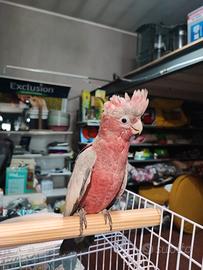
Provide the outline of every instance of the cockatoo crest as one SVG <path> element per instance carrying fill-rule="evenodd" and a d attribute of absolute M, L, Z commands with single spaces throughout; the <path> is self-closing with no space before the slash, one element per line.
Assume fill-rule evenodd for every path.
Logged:
<path fill-rule="evenodd" d="M 147 98 L 148 91 L 145 89 L 141 89 L 143 90 L 135 90 L 131 98 L 130 98 L 128 94 L 126 92 L 124 98 L 116 95 L 113 95 L 110 99 L 110 101 L 107 101 L 104 105 L 104 115 L 109 115 L 118 118 L 123 116 L 124 115 L 132 115 L 132 117 L 141 117 L 145 111 L 148 105 L 149 101 Z"/>

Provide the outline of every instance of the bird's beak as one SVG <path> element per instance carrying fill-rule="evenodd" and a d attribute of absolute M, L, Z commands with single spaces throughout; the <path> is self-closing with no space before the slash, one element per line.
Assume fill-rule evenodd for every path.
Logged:
<path fill-rule="evenodd" d="M 131 128 L 132 132 L 134 135 L 141 134 L 141 133 L 143 129 L 143 125 L 141 121 L 142 120 L 138 120 L 134 125 L 131 125 Z"/>

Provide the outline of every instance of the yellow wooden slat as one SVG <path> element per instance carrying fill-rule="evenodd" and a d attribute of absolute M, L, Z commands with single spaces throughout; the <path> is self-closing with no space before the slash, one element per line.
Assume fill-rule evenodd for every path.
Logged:
<path fill-rule="evenodd" d="M 37 243 L 42 242 L 62 239 L 66 238 L 74 238 L 79 236 L 80 232 L 79 216 L 74 216 L 66 217 L 58 216 L 56 217 L 52 215 L 48 216 L 41 215 L 35 218 L 31 216 L 29 219 L 11 223 L 0 223 L 0 248 L 5 248 L 25 244 Z M 128 230 L 129 229 L 153 226 L 160 224 L 160 211 L 157 209 L 147 208 L 145 209 L 132 210 L 120 211 L 115 211 L 111 212 L 112 222 L 112 231 Z M 109 232 L 109 225 L 105 223 L 103 214 L 94 214 L 86 215 L 87 223 L 87 228 L 83 230 L 83 235 L 92 235 Z"/>

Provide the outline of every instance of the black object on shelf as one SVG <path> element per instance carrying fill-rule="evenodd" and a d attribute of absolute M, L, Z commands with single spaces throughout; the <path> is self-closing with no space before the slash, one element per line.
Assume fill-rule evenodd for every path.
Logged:
<path fill-rule="evenodd" d="M 23 148 L 24 150 L 29 151 L 29 147 L 31 139 L 31 137 L 29 136 L 22 136 L 20 140 L 20 143 L 19 143 Z"/>
<path fill-rule="evenodd" d="M 4 191 L 5 187 L 6 173 L 6 168 L 9 167 L 12 158 L 14 147 L 13 141 L 7 138 L 3 138 L 5 139 L 0 140 L 0 186 Z"/>
<path fill-rule="evenodd" d="M 183 46 L 187 44 L 187 25 L 185 24 L 180 24 L 178 25 L 177 25 L 171 29 L 170 34 L 171 38 L 170 39 L 170 49 L 173 51 L 177 49 L 179 49 L 183 47 Z"/>
<path fill-rule="evenodd" d="M 155 24 L 149 23 L 151 24 L 145 24 L 139 27 L 136 31 L 137 35 L 138 35 L 137 42 L 138 53 L 137 58 L 138 65 L 140 66 L 144 64 L 148 63 L 155 59 L 159 58 L 163 55 L 169 50 L 170 46 L 170 41 L 169 30 L 170 28 L 165 25 L 161 24 Z"/>
<path fill-rule="evenodd" d="M 106 91 L 107 95 L 111 95 L 117 93 L 121 94 L 125 92 L 132 93 L 135 88 L 149 88 L 149 95 L 160 96 L 160 92 L 157 92 L 157 88 L 162 88 L 162 97 L 170 97 L 173 95 L 174 98 L 181 98 L 188 99 L 192 97 L 193 99 L 198 101 L 203 98 L 202 90 L 203 84 L 203 76 L 198 76 L 198 85 L 196 79 L 195 79 L 197 71 L 201 72 L 203 68 L 203 38 L 197 41 L 185 46 L 181 49 L 177 50 L 162 57 L 146 65 L 136 69 L 125 75 L 103 86 L 102 89 Z M 191 90 L 198 91 L 198 95 L 193 94 L 191 97 Z M 179 74 L 178 78 L 173 75 Z M 187 74 L 183 73 L 187 70 Z M 193 87 L 195 82 L 195 88 Z M 182 94 L 184 89 L 184 95 Z"/>

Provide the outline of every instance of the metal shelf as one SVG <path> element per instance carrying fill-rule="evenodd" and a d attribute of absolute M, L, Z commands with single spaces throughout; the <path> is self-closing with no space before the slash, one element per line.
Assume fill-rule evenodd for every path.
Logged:
<path fill-rule="evenodd" d="M 184 132 L 191 131 L 202 131 L 203 133 L 203 128 L 201 127 L 188 126 L 178 127 L 168 127 L 152 125 L 143 125 L 144 130 L 148 129 L 153 130 L 160 130 L 168 132 L 169 131 L 186 131 Z M 90 120 L 86 121 L 81 121 L 77 122 L 78 125 L 85 126 L 99 126 L 100 124 L 100 120 Z"/>
<path fill-rule="evenodd" d="M 22 194 L 6 195 L 4 195 L 4 206 L 5 206 L 11 201 L 21 197 L 26 198 L 37 200 L 39 197 L 41 201 L 44 198 L 58 197 L 65 196 L 66 196 L 67 188 L 56 188 L 50 191 L 44 192 L 43 193 L 41 192 L 26 193 Z"/>
<path fill-rule="evenodd" d="M 179 144 L 181 143 L 177 144 L 178 143 L 170 144 L 163 144 L 153 143 L 155 144 L 151 143 L 144 143 L 142 144 L 131 144 L 130 147 L 137 147 L 135 148 L 142 147 L 160 147 L 162 148 L 169 147 L 173 148 L 171 147 L 203 147 L 203 144 L 195 144 L 194 143 L 188 144 L 190 143 L 186 144 Z"/>
<path fill-rule="evenodd" d="M 144 160 L 140 160 L 128 159 L 128 162 L 133 164 L 134 163 L 152 163 L 167 162 L 172 160 L 174 159 L 166 158 L 164 159 L 154 159 Z"/>
<path fill-rule="evenodd" d="M 0 134 L 11 135 L 32 135 L 36 136 L 53 135 L 69 135 L 73 134 L 73 131 L 60 131 L 44 130 L 31 130 L 27 131 L 0 131 Z"/>
<path fill-rule="evenodd" d="M 100 124 L 100 120 L 89 120 L 85 121 L 78 121 L 77 123 L 78 125 L 87 126 L 99 126 Z"/>
<path fill-rule="evenodd" d="M 183 132 L 192 131 L 190 132 L 195 131 L 202 131 L 203 133 L 203 128 L 201 127 L 188 126 L 180 127 L 165 127 L 161 126 L 149 125 L 143 125 L 144 130 L 148 129 L 153 130 L 159 130 L 169 132 L 167 131 L 172 131 L 176 132 L 179 131 Z"/>
<path fill-rule="evenodd" d="M 149 94 L 155 96 L 169 97 L 194 100 L 198 101 L 203 100 L 203 94 L 202 90 L 203 86 L 203 39 L 198 40 L 198 41 L 191 43 L 152 62 L 148 64 L 136 69 L 129 73 L 103 86 L 102 89 L 106 91 L 108 95 L 123 93 L 127 90 L 130 94 L 136 88 L 146 88 L 149 90 Z"/>
<path fill-rule="evenodd" d="M 179 143 L 167 144 L 151 143 L 144 143 L 142 144 L 131 144 L 130 147 L 137 147 L 135 148 L 144 147 L 203 147 L 203 144 L 191 143 L 186 144 L 186 143 L 183 144 Z M 89 144 L 91 143 L 79 142 L 78 143 L 78 144 L 84 146 Z"/>
<path fill-rule="evenodd" d="M 41 171 L 41 176 L 45 176 L 44 175 L 48 177 L 51 176 L 70 176 L 72 174 L 70 170 L 69 172 L 68 170 L 64 168 L 63 171 L 64 172 L 53 172 L 47 171 L 45 170 Z"/>
<path fill-rule="evenodd" d="M 73 154 L 71 153 L 67 153 L 63 154 L 51 154 L 47 155 L 37 154 L 30 154 L 18 155 L 14 155 L 11 157 L 16 158 L 23 158 L 21 159 L 26 158 L 47 158 L 45 159 L 54 158 L 72 158 Z"/>
<path fill-rule="evenodd" d="M 173 161 L 177 160 L 180 161 L 195 161 L 199 160 L 197 161 L 203 160 L 203 158 L 169 158 L 157 159 L 141 160 L 135 160 L 130 158 L 129 157 L 128 162 L 132 164 L 141 163 L 158 163 Z"/>
<path fill-rule="evenodd" d="M 50 191 L 44 192 L 42 194 L 48 198 L 61 197 L 66 196 L 67 190 L 67 188 L 57 188 Z"/>
<path fill-rule="evenodd" d="M 51 173 L 47 174 L 48 177 L 51 176 L 49 177 L 54 176 L 70 176 L 71 174 L 71 172 L 69 171 L 65 173 Z"/>
<path fill-rule="evenodd" d="M 8 204 L 13 201 L 19 198 L 28 198 L 31 203 L 34 202 L 38 201 L 40 203 L 38 204 L 43 203 L 44 203 L 46 199 L 45 195 L 41 193 L 35 192 L 31 193 L 16 194 L 4 195 L 3 198 L 3 206 L 6 207 L 7 207 Z"/>

